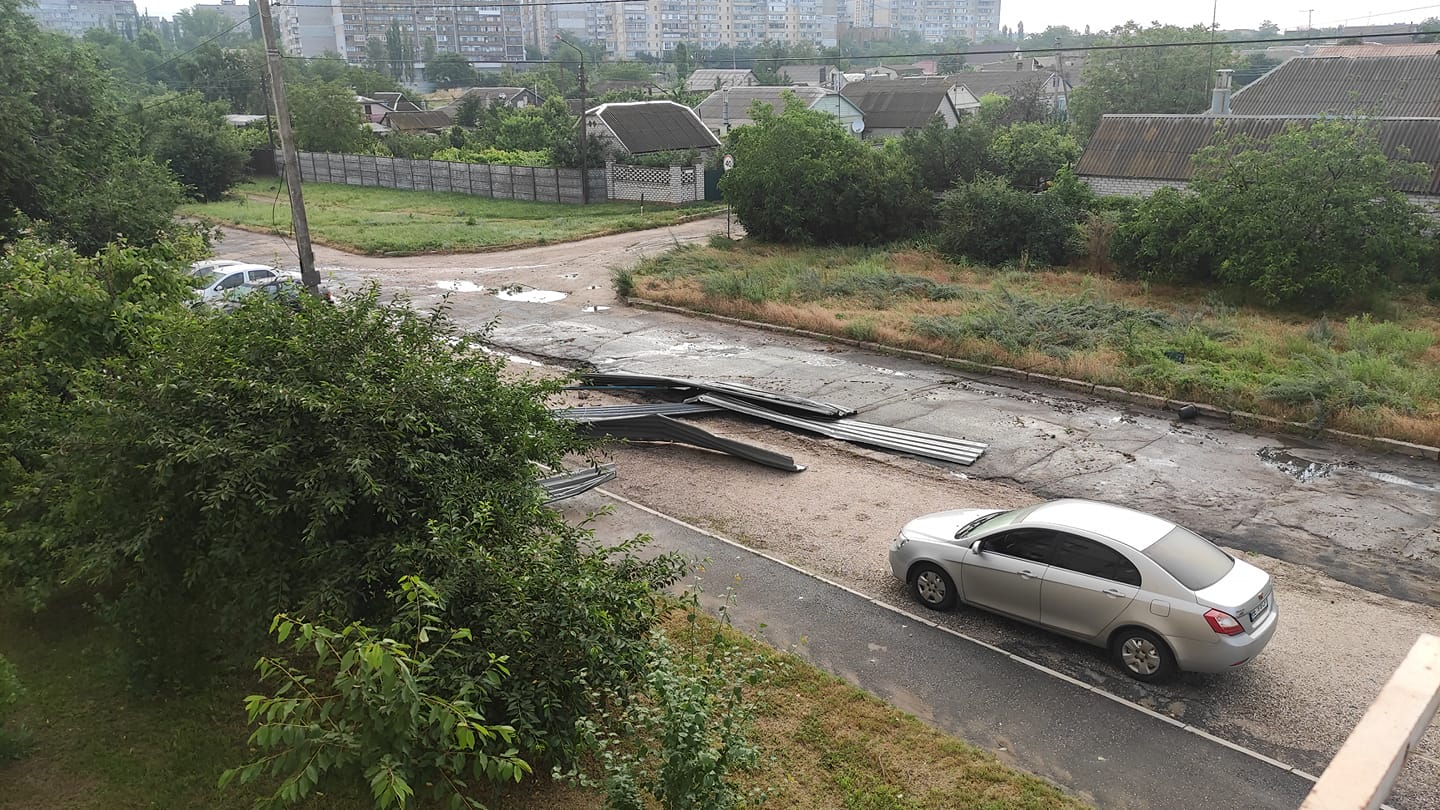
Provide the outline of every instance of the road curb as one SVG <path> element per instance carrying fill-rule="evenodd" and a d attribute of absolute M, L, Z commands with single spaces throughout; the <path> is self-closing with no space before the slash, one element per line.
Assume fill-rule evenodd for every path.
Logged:
<path fill-rule="evenodd" d="M 621 296 L 624 303 L 640 308 L 706 319 L 756 329 L 846 345 L 868 351 L 935 363 L 966 373 L 994 376 L 1040 384 L 1073 392 L 1087 394 L 1161 411 L 1177 412 L 1184 406 L 1194 406 L 1202 416 L 1224 420 L 1236 425 L 1251 426 L 1286 434 L 1322 437 L 1343 444 L 1440 463 L 1440 447 L 1313 426 L 1240 410 L 1231 410 L 1208 404 L 1182 401 L 1064 377 L 1002 366 L 995 366 L 933 353 L 890 346 L 807 330 L 755 321 L 656 302 L 641 298 Z"/>
<path fill-rule="evenodd" d="M 1184 723 L 1140 704 L 1081 681 L 1051 668 L 964 633 L 944 626 L 935 621 L 874 597 L 767 553 L 687 522 L 605 489 L 596 487 L 595 493 L 741 551 L 782 566 L 804 576 L 845 592 L 873 606 L 942 632 L 1036 670 L 1050 677 L 1112 701 L 1132 710 L 1223 746 L 1283 772 L 1298 776 L 1313 783 L 1318 779 L 1307 772 L 1192 725 Z M 1382 810 L 1394 810 L 1383 805 Z"/>

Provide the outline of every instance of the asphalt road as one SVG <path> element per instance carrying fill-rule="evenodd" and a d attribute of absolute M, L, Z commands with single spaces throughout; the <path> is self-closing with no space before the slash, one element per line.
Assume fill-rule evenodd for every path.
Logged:
<path fill-rule="evenodd" d="M 737 628 L 796 654 L 944 730 L 994 752 L 1006 762 L 1045 777 L 1102 808 L 1296 808 L 1313 783 L 1285 765 L 1268 762 L 1197 734 L 1163 715 L 1112 698 L 1058 674 L 1041 670 L 997 648 L 962 639 L 925 618 L 905 613 L 698 530 L 597 492 L 567 502 L 566 511 L 579 517 L 609 503 L 614 511 L 594 524 L 600 540 L 616 541 L 643 533 L 653 536 L 657 550 L 677 552 L 704 565 L 702 603 L 712 607 L 723 603 Z"/>

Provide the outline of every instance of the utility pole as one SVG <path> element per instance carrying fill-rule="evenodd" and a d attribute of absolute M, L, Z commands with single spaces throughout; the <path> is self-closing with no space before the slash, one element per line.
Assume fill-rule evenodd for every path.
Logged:
<path fill-rule="evenodd" d="M 588 109 L 586 87 L 586 77 L 583 51 L 557 33 L 554 39 L 576 51 L 579 59 L 578 79 L 581 108 L 578 139 L 580 152 L 579 159 L 581 178 L 581 197 L 582 205 L 588 204 L 588 164 L 587 113 Z"/>
<path fill-rule="evenodd" d="M 256 0 L 267 57 L 267 70 L 270 81 L 283 159 L 284 178 L 288 191 L 296 247 L 301 269 L 301 281 L 312 295 L 319 296 L 320 278 L 316 270 L 302 193 L 298 156 L 291 125 L 284 81 L 282 58 L 276 41 L 269 0 Z"/>
<path fill-rule="evenodd" d="M 1308 9 L 1299 10 L 1307 12 L 1307 26 L 1306 31 L 1313 30 L 1313 12 L 1315 9 L 1312 8 Z"/>

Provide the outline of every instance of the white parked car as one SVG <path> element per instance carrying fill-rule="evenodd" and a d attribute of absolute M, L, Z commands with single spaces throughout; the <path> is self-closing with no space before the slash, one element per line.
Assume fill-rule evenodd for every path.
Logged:
<path fill-rule="evenodd" d="M 190 276 L 198 281 L 197 296 L 200 301 L 205 302 L 224 297 L 247 283 L 253 283 L 276 278 L 282 274 L 273 267 L 260 264 L 252 264 L 230 260 L 207 260 L 192 264 Z"/>

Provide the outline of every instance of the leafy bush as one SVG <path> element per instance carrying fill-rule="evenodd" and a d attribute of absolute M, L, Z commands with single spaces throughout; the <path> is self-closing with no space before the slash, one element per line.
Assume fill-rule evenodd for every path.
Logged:
<path fill-rule="evenodd" d="M 432 160 L 485 164 L 544 167 L 551 165 L 551 154 L 547 151 L 509 151 L 491 148 L 478 148 L 467 146 L 462 148 L 446 147 L 437 149 L 429 156 Z"/>
<path fill-rule="evenodd" d="M 1161 188 L 1137 206 L 1132 216 L 1117 225 L 1111 241 L 1111 257 L 1121 267 L 1143 277 L 1166 281 L 1203 281 L 1212 279 L 1215 274 L 1217 229 L 1213 214 L 1202 200 L 1171 188 Z"/>
<path fill-rule="evenodd" d="M 642 810 L 652 797 L 664 810 L 722 810 L 744 806 L 747 795 L 733 780 L 733 773 L 754 766 L 759 751 L 748 737 L 753 719 L 753 707 L 746 700 L 743 687 L 756 683 L 767 674 L 757 659 L 742 653 L 726 640 L 719 626 L 698 654 L 673 644 L 662 631 L 654 635 L 642 689 L 636 695 L 610 695 L 596 700 L 611 706 L 605 721 L 583 720 L 581 733 L 601 767 L 598 779 L 580 769 L 556 770 L 556 775 L 606 789 L 608 807 L 618 810 Z"/>
<path fill-rule="evenodd" d="M 992 160 L 997 169 L 1017 190 L 1040 191 L 1064 168 L 1073 165 L 1079 158 L 1082 150 L 1075 138 L 1066 128 L 1052 124 L 1034 123 L 1016 123 L 997 132 L 990 146 Z"/>
<path fill-rule="evenodd" d="M 1081 212 L 1067 203 L 1060 194 L 1048 192 L 1036 194 L 1016 190 L 999 178 L 958 185 L 946 194 L 941 206 L 938 245 L 941 251 L 952 258 L 995 264 L 1024 257 L 1037 266 L 1065 263 L 1076 251 L 1075 227 Z"/>
<path fill-rule="evenodd" d="M 487 723 L 478 708 L 507 675 L 503 660 L 476 651 L 468 629 L 448 629 L 440 616 L 444 604 L 434 589 L 415 577 L 401 579 L 395 625 L 382 632 L 355 622 L 339 631 L 279 614 L 270 626 L 278 644 L 288 643 L 303 665 L 267 656 L 256 664 L 262 680 L 275 685 L 273 696 L 253 695 L 245 699 L 249 721 L 257 725 L 248 742 L 263 755 L 253 762 L 223 772 L 221 787 L 235 780 L 244 784 L 266 775 L 283 778 L 273 794 L 257 803 L 257 808 L 298 804 L 329 785 L 360 780 L 371 791 L 376 808 L 405 807 L 418 790 L 452 806 L 484 807 L 466 794 L 468 778 L 499 783 L 519 781 L 530 769 L 514 747 L 515 731 L 508 726 Z M 442 695 L 439 673 L 462 656 L 482 659 L 483 672 L 456 692 Z"/>
<path fill-rule="evenodd" d="M 192 199 L 206 201 L 217 200 L 246 175 L 249 154 L 235 128 L 223 120 L 228 108 L 224 101 L 206 102 L 197 92 L 167 96 L 149 103 L 142 112 L 141 129 L 141 147 L 158 162 L 168 167 L 185 187 L 186 194 Z"/>
<path fill-rule="evenodd" d="M 826 244 L 870 244 L 906 235 L 924 223 L 928 197 L 916 180 L 905 157 L 898 147 L 877 150 L 852 138 L 827 114 L 806 109 L 803 103 L 791 96 L 780 114 L 759 103 L 750 112 L 754 124 L 730 132 L 727 149 L 735 158 L 735 168 L 725 173 L 719 186 L 749 235 L 763 241 Z"/>
<path fill-rule="evenodd" d="M 994 171 L 990 150 L 992 131 L 975 118 L 967 117 L 952 128 L 937 118 L 922 128 L 906 130 L 900 140 L 900 149 L 909 160 L 918 181 L 923 187 L 935 192 L 946 191 L 958 182 L 971 182 L 982 174 Z"/>
<path fill-rule="evenodd" d="M 0 763 L 21 756 L 29 746 L 29 734 L 23 729 L 6 726 L 6 721 L 14 712 L 25 692 L 14 666 L 4 656 L 0 656 Z"/>

